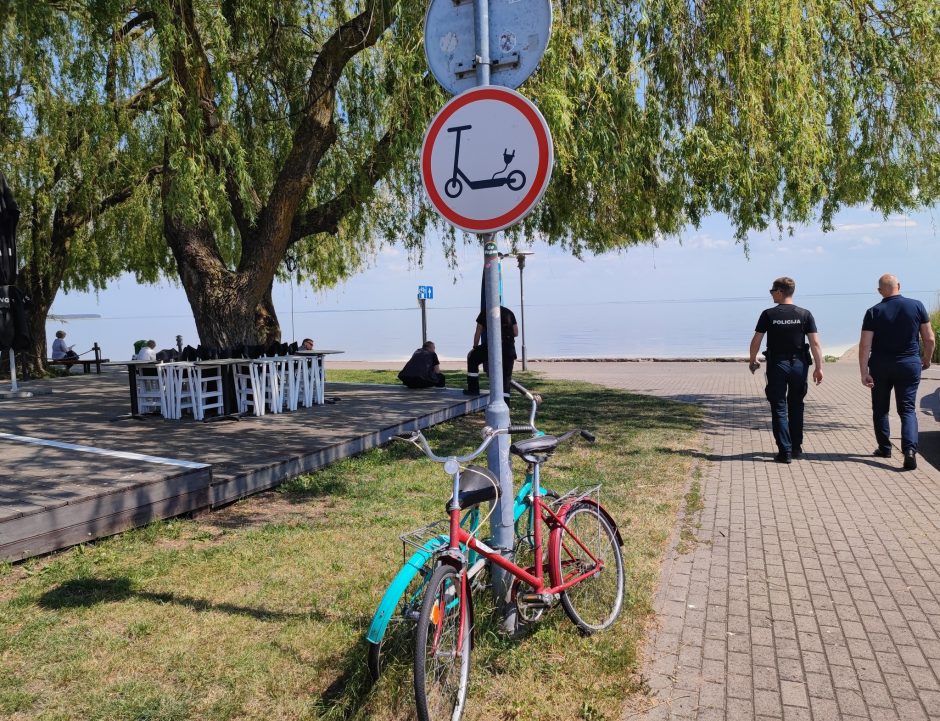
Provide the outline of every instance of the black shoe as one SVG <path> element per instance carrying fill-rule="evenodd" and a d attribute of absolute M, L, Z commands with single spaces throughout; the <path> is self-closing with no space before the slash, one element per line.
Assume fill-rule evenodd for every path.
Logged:
<path fill-rule="evenodd" d="M 905 451 L 904 455 L 903 470 L 914 470 L 917 468 L 916 453 L 915 451 Z"/>
<path fill-rule="evenodd" d="M 792 462 L 792 452 L 781 451 L 774 457 L 774 461 L 778 463 L 789 464 Z"/>
<path fill-rule="evenodd" d="M 876 457 L 885 458 L 891 458 L 892 452 L 890 448 L 888 449 L 877 448 L 872 455 Z"/>
<path fill-rule="evenodd" d="M 792 459 L 796 460 L 803 458 L 803 449 L 799 446 L 795 446 L 792 451 Z"/>

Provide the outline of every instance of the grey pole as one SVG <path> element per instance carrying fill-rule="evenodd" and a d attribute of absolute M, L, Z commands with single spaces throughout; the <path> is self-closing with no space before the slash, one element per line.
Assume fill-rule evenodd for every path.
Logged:
<path fill-rule="evenodd" d="M 419 297 L 418 301 L 421 310 L 422 332 L 422 346 L 427 340 L 427 333 L 426 310 L 426 299 Z"/>
<path fill-rule="evenodd" d="M 504 399 L 501 326 L 498 277 L 499 257 L 494 234 L 484 234 L 479 236 L 484 248 L 484 264 L 489 380 L 489 400 L 486 412 L 486 424 L 494 428 L 508 428 L 510 423 L 509 408 Z M 500 480 L 500 496 L 496 503 L 491 521 L 494 545 L 505 555 L 511 556 L 513 548 L 513 486 L 509 450 L 510 441 L 507 435 L 500 435 L 488 450 L 488 467 Z M 476 77 L 478 87 L 490 85 L 489 24 L 489 0 L 474 0 L 474 14 Z M 508 601 L 511 587 L 509 574 L 491 563 L 494 599 L 502 614 L 504 630 L 511 633 L 516 630 L 515 607 Z"/>
<path fill-rule="evenodd" d="M 524 292 L 523 283 L 523 272 L 525 265 L 525 254 L 519 253 L 517 258 L 520 275 L 520 301 L 521 323 L 521 342 L 522 364 L 521 366 L 523 371 L 527 371 L 527 354 L 525 336 Z"/>
<path fill-rule="evenodd" d="M 17 392 L 18 388 L 16 372 L 15 355 L 12 346 L 9 350 L 9 360 L 11 380 L 11 392 Z"/>

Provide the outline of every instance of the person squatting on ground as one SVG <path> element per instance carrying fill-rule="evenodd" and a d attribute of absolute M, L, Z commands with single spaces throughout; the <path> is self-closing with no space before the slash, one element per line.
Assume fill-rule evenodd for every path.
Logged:
<path fill-rule="evenodd" d="M 415 351 L 398 376 L 406 387 L 416 389 L 435 387 L 441 388 L 445 386 L 445 379 L 441 372 L 439 361 L 436 352 L 435 344 L 431 341 L 427 341 Z"/>
<path fill-rule="evenodd" d="M 467 355 L 467 388 L 463 391 L 467 395 L 480 395 L 479 374 L 479 369 L 482 364 L 487 373 L 488 350 L 485 333 L 486 317 L 485 312 L 481 311 L 477 318 L 472 350 Z M 500 306 L 500 322 L 502 345 L 503 388 L 504 398 L 508 401 L 514 361 L 517 358 L 514 341 L 520 332 L 513 312 L 504 306 Z"/>
<path fill-rule="evenodd" d="M 816 366 L 812 376 L 817 386 L 823 379 L 821 347 L 815 321 L 811 312 L 794 304 L 795 281 L 788 276 L 775 279 L 769 293 L 777 305 L 761 312 L 749 350 L 750 369 L 753 374 L 760 366 L 757 356 L 763 337 L 767 333 L 766 395 L 771 407 L 773 433 L 778 449 L 774 460 L 779 463 L 790 463 L 793 458 L 799 458 L 803 455 L 804 399 L 808 389 L 808 374 L 811 363 L 810 351 Z"/>
<path fill-rule="evenodd" d="M 875 457 L 891 458 L 889 415 L 891 391 L 895 394 L 897 411 L 901 419 L 901 433 L 904 470 L 912 470 L 917 468 L 918 428 L 915 403 L 922 370 L 929 369 L 936 339 L 925 307 L 920 301 L 900 296 L 901 285 L 895 275 L 885 274 L 880 277 L 878 289 L 883 301 L 868 309 L 864 316 L 859 346 L 859 365 L 862 384 L 871 389 L 873 425 L 878 446 L 874 452 Z M 923 344 L 922 355 L 919 348 L 918 336 Z"/>

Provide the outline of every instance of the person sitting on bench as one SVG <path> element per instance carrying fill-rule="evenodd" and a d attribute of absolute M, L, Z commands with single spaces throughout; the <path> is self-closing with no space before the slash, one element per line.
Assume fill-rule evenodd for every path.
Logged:
<path fill-rule="evenodd" d="M 78 354 L 73 351 L 74 345 L 66 345 L 65 341 L 66 333 L 63 329 L 56 332 L 56 338 L 53 342 L 51 356 L 52 360 L 61 360 L 65 361 L 79 358 Z M 72 364 L 67 364 L 66 369 L 70 368 Z"/>
<path fill-rule="evenodd" d="M 435 351 L 435 344 L 430 341 L 426 341 L 421 348 L 417 349 L 397 377 L 408 387 L 415 389 L 434 387 L 441 388 L 445 386 L 445 379 L 441 372 L 438 358 Z"/>

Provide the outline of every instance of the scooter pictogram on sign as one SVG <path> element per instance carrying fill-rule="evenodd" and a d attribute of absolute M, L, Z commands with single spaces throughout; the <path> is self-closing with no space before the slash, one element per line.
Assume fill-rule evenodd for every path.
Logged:
<path fill-rule="evenodd" d="M 508 168 L 515 156 L 515 150 L 509 154 L 505 148 L 502 156 L 505 164 L 503 169 L 497 172 L 489 179 L 473 181 L 468 178 L 459 167 L 460 140 L 462 132 L 472 129 L 473 125 L 464 125 L 448 128 L 448 132 L 456 134 L 453 175 L 445 184 L 445 193 L 451 198 L 457 198 L 463 190 L 463 181 L 467 184 L 471 190 L 475 190 L 507 186 L 512 190 L 520 190 L 526 183 L 525 174 L 519 170 L 514 170 L 506 176 L 500 177 Z"/>
<path fill-rule="evenodd" d="M 484 86 L 469 90 L 448 102 L 430 124 L 422 147 L 421 176 L 431 204 L 440 215 L 458 228 L 475 233 L 495 232 L 515 224 L 529 213 L 539 201 L 549 182 L 553 163 L 553 147 L 550 132 L 544 119 L 533 103 L 515 91 L 495 86 Z"/>

